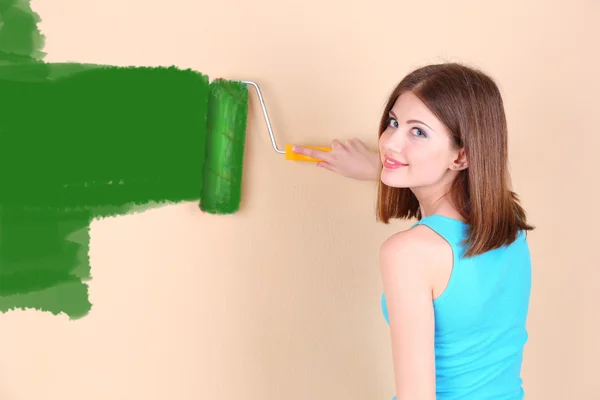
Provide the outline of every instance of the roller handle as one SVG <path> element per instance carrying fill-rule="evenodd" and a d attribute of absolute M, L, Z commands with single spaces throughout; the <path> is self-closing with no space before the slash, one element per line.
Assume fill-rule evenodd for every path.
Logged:
<path fill-rule="evenodd" d="M 285 150 L 285 160 L 298 161 L 319 162 L 323 160 L 296 153 L 292 150 L 293 146 L 292 144 L 287 144 Z M 327 152 L 331 151 L 331 147 L 313 146 L 302 146 L 309 148 L 321 151 Z"/>

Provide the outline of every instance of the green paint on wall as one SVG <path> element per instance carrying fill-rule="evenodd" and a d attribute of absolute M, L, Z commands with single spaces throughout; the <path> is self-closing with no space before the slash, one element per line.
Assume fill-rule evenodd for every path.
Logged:
<path fill-rule="evenodd" d="M 30 8 L 28 2 L 0 0 L 0 150 L 0 311 L 4 312 L 15 308 L 32 308 L 76 318 L 86 315 L 91 308 L 86 280 L 91 278 L 89 259 L 89 223 L 95 218 L 128 213 L 166 202 L 199 201 L 202 191 L 202 176 L 205 148 L 209 86 L 208 77 L 195 71 L 175 68 L 122 67 L 69 63 L 44 64 L 42 51 L 43 37 L 36 28 L 39 18 Z"/>
<path fill-rule="evenodd" d="M 248 100 L 247 86 L 243 83 L 218 79 L 210 84 L 207 76 L 198 72 L 176 68 L 124 67 L 71 63 L 44 63 L 42 50 L 44 39 L 37 27 L 40 17 L 30 9 L 29 0 L 0 0 L 0 196 L 0 312 L 21 308 L 31 308 L 57 314 L 64 313 L 73 319 L 85 316 L 91 309 L 86 281 L 91 279 L 89 252 L 89 225 L 93 219 L 142 211 L 158 204 L 197 201 L 204 212 L 229 215 L 239 210 Z"/>
<path fill-rule="evenodd" d="M 61 65 L 28 65 L 31 76 L 21 72 L 11 77 L 7 70 L 0 66 L 0 106 L 3 114 L 0 123 L 0 311 L 16 307 L 32 307 L 56 313 L 64 312 L 73 317 L 84 315 L 90 307 L 84 280 L 90 277 L 87 229 L 93 218 L 127 213 L 134 207 L 167 202 L 196 201 L 201 197 L 207 121 L 209 84 L 205 75 L 189 70 L 170 68 L 86 66 Z M 48 76 L 42 80 L 37 67 L 49 70 Z M 77 241 L 70 236 L 75 232 L 86 232 Z"/>
<path fill-rule="evenodd" d="M 41 61 L 46 54 L 41 51 L 44 45 L 45 38 L 40 32 L 37 25 L 40 20 L 39 15 L 32 10 L 30 4 L 29 0 L 0 0 L 0 65 L 15 62 Z"/>

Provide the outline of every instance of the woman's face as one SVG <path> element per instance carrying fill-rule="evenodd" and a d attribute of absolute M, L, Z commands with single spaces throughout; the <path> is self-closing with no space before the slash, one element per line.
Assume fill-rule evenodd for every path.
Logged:
<path fill-rule="evenodd" d="M 451 182 L 459 169 L 460 153 L 452 144 L 449 131 L 421 101 L 417 96 L 410 92 L 405 92 L 396 101 L 388 116 L 389 122 L 379 141 L 380 154 L 383 166 L 381 173 L 381 181 L 390 187 L 407 188 L 415 188 L 432 187 Z"/>

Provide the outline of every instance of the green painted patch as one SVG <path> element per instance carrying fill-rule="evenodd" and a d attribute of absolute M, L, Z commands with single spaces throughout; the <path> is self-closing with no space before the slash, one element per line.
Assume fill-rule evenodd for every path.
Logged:
<path fill-rule="evenodd" d="M 31 308 L 76 318 L 86 315 L 91 309 L 86 281 L 91 278 L 89 256 L 89 225 L 94 218 L 124 214 L 166 202 L 197 201 L 204 212 L 230 215 L 238 210 L 241 197 L 241 184 L 248 97 L 246 84 L 219 79 L 210 84 L 207 76 L 198 72 L 176 68 L 122 67 L 72 63 L 44 63 L 42 49 L 44 38 L 36 27 L 41 18 L 31 10 L 28 0 L 0 0 L 0 212 L 0 313 L 17 308 Z"/>
<path fill-rule="evenodd" d="M 194 201 L 201 197 L 207 123 L 209 83 L 205 74 L 174 68 L 113 67 L 39 64 L 26 66 L 27 74 L 17 68 L 0 68 L 0 108 L 4 114 L 0 121 L 0 265 L 0 308 L 31 307 L 56 313 L 65 312 L 72 316 L 83 316 L 90 308 L 84 279 L 90 276 L 87 237 L 71 238 L 73 232 L 85 232 L 93 218 L 126 213 L 131 207 L 152 203 Z M 11 77 L 10 71 L 20 71 Z M 47 77 L 39 69 L 48 71 Z"/>
<path fill-rule="evenodd" d="M 45 38 L 40 32 L 37 25 L 40 21 L 39 15 L 32 11 L 29 0 L 0 0 L 0 65 L 16 62 L 26 62 L 38 60 L 42 60 L 45 54 L 41 51 L 45 42 Z"/>

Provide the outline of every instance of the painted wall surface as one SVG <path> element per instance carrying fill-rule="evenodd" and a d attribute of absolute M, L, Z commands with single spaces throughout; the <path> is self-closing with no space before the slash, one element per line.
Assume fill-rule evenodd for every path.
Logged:
<path fill-rule="evenodd" d="M 190 68 L 213 78 L 254 80 L 260 84 L 280 147 L 287 143 L 328 145 L 332 139 L 360 138 L 375 150 L 378 120 L 389 91 L 410 69 L 431 62 L 458 61 L 481 67 L 498 81 L 504 96 L 509 122 L 512 181 L 537 229 L 530 236 L 534 268 L 534 284 L 523 375 L 527 400 L 595 399 L 600 390 L 596 362 L 600 355 L 598 310 L 600 282 L 596 227 L 600 220 L 595 210 L 600 139 L 599 78 L 600 2 L 592 0 L 570 2 L 514 1 L 494 3 L 467 1 L 400 2 L 396 1 L 278 2 L 273 0 L 204 2 L 187 0 L 151 1 L 32 0 L 31 6 L 40 16 L 46 62 Z M 196 201 L 154 208 L 139 213 L 96 219 L 79 233 L 82 242 L 89 233 L 89 313 L 80 319 L 30 309 L 0 313 L 0 400 L 67 399 L 308 399 L 390 399 L 394 393 L 389 334 L 380 309 L 381 286 L 377 261 L 378 246 L 388 235 L 411 224 L 403 221 L 386 226 L 375 223 L 375 182 L 353 182 L 307 163 L 289 162 L 273 151 L 255 92 L 250 91 L 241 208 L 235 215 L 214 215 L 201 212 Z M 167 142 L 169 151 L 190 152 L 189 142 Z"/>

